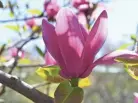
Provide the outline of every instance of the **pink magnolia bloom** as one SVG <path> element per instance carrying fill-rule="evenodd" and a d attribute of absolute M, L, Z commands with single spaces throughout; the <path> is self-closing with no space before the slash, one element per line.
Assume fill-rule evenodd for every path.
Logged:
<path fill-rule="evenodd" d="M 135 96 L 134 99 L 134 103 L 138 103 L 138 93 L 135 92 L 134 95 Z"/>
<path fill-rule="evenodd" d="M 80 10 L 85 10 L 89 8 L 89 1 L 87 0 L 72 0 L 72 5 L 76 8 Z"/>
<path fill-rule="evenodd" d="M 47 61 L 47 66 L 54 65 L 59 65 L 61 69 L 60 74 L 62 77 L 67 78 L 75 78 L 79 77 L 80 78 L 84 78 L 88 76 L 96 65 L 101 64 L 111 64 L 115 62 L 114 58 L 119 57 L 133 57 L 138 56 L 137 54 L 132 52 L 133 51 L 115 51 L 106 55 L 99 59 L 95 61 L 94 60 L 96 55 L 101 48 L 104 43 L 107 36 L 107 14 L 105 10 L 101 13 L 92 28 L 89 33 L 87 33 L 83 26 L 79 23 L 77 17 L 73 14 L 71 10 L 67 8 L 63 8 L 58 12 L 56 20 L 56 25 L 55 27 L 46 20 L 44 19 L 42 22 L 42 27 L 43 39 L 48 51 L 46 52 L 49 53 L 45 55 L 47 55 L 46 63 Z M 53 59 L 53 64 L 52 62 Z"/>
<path fill-rule="evenodd" d="M 59 6 L 57 3 L 57 0 L 52 0 L 48 2 L 45 2 L 44 7 L 46 11 L 48 16 L 50 17 L 54 17 L 57 13 L 58 12 L 60 7 Z"/>

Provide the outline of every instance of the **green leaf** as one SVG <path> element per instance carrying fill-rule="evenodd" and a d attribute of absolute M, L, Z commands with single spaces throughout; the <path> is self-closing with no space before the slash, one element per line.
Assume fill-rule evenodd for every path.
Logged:
<path fill-rule="evenodd" d="M 123 63 L 129 65 L 138 65 L 138 58 L 125 58 L 119 57 L 115 59 L 115 61 Z"/>
<path fill-rule="evenodd" d="M 18 60 L 19 64 L 30 64 L 31 62 L 31 60 L 26 58 L 22 58 Z"/>
<path fill-rule="evenodd" d="M 124 44 L 121 46 L 120 47 L 118 50 L 122 50 L 126 49 L 130 46 L 134 45 L 134 43 L 126 43 L 128 44 Z"/>
<path fill-rule="evenodd" d="M 132 65 L 134 66 L 128 65 L 125 64 L 124 67 L 125 65 L 125 69 L 128 73 L 133 79 L 138 80 L 138 65 Z"/>
<path fill-rule="evenodd" d="M 37 9 L 29 9 L 27 12 L 33 15 L 38 15 L 42 14 L 42 11 L 41 11 Z"/>
<path fill-rule="evenodd" d="M 0 0 L 0 8 L 3 8 L 3 4 Z"/>
<path fill-rule="evenodd" d="M 114 59 L 118 62 L 120 62 L 124 63 L 124 67 L 127 73 L 133 78 L 137 80 L 138 80 L 138 59 L 136 58 L 120 58 L 122 57 Z"/>
<path fill-rule="evenodd" d="M 55 83 L 59 83 L 65 80 L 64 78 L 59 75 L 60 68 L 58 67 L 60 66 L 49 66 L 47 67 L 41 67 L 36 70 L 36 72 L 39 76 L 43 78 L 47 81 Z"/>
<path fill-rule="evenodd" d="M 83 78 L 79 80 L 79 82 L 78 86 L 82 88 L 87 87 L 93 84 L 91 83 L 93 82 L 91 82 L 89 77 L 85 77 L 87 78 Z"/>
<path fill-rule="evenodd" d="M 13 30 L 17 32 L 19 32 L 20 28 L 19 26 L 15 25 L 5 25 L 6 28 Z"/>
<path fill-rule="evenodd" d="M 132 34 L 131 37 L 132 40 L 136 41 L 137 37 L 136 38 L 136 34 Z"/>
<path fill-rule="evenodd" d="M 81 103 L 83 99 L 83 95 L 84 95 L 83 89 L 82 89 L 78 87 L 71 87 L 71 83 L 70 85 L 69 81 L 65 81 L 61 83 L 60 83 L 56 90 L 54 95 L 55 97 L 55 103 L 75 103 L 73 102 L 77 103 Z"/>
<path fill-rule="evenodd" d="M 14 15 L 11 11 L 9 14 L 10 17 L 14 17 Z"/>
<path fill-rule="evenodd" d="M 45 54 L 43 53 L 41 49 L 37 46 L 35 46 L 35 47 L 37 51 L 41 57 L 44 57 Z"/>
<path fill-rule="evenodd" d="M 0 62 L 2 63 L 7 62 L 7 58 L 3 56 L 0 56 Z"/>

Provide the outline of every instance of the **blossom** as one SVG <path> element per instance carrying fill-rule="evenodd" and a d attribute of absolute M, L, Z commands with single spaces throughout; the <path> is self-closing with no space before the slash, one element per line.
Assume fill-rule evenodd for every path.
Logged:
<path fill-rule="evenodd" d="M 82 11 L 85 10 L 87 10 L 89 7 L 89 1 L 87 0 L 72 0 L 72 5 L 76 8 Z"/>
<path fill-rule="evenodd" d="M 135 96 L 134 99 L 134 103 L 138 103 L 138 93 L 135 92 L 134 95 Z"/>
<path fill-rule="evenodd" d="M 48 2 L 47 1 L 45 2 L 44 7 L 46 11 L 48 16 L 50 17 L 54 17 L 57 13 L 58 12 L 60 7 L 59 6 L 57 3 L 57 0 L 52 0 Z"/>
<path fill-rule="evenodd" d="M 62 8 L 58 13 L 56 19 L 56 25 L 55 27 L 51 24 L 45 19 L 43 19 L 42 23 L 42 27 L 43 39 L 47 49 L 47 58 L 46 60 L 51 62 L 47 62 L 47 66 L 55 65 L 59 65 L 61 69 L 60 71 L 60 75 L 65 78 L 84 78 L 88 76 L 96 65 L 105 64 L 112 64 L 116 62 L 115 59 L 117 57 L 122 57 L 127 58 L 134 57 L 138 56 L 137 54 L 131 51 L 126 50 L 122 50 L 114 51 L 111 53 L 107 54 L 100 58 L 96 60 L 95 59 L 96 55 L 103 45 L 106 39 L 107 35 L 107 14 L 105 10 L 101 13 L 94 24 L 92 28 L 89 32 L 86 32 L 86 31 L 83 26 L 79 23 L 77 18 L 75 14 L 68 8 Z M 53 65 L 52 63 L 53 60 Z"/>
<path fill-rule="evenodd" d="M 11 48 L 9 52 L 11 53 L 9 54 L 13 57 L 16 57 L 18 55 L 20 58 L 24 58 L 24 51 L 19 50 L 21 51 L 18 52 L 18 50 L 18 49 L 14 47 L 12 48 Z M 17 54 L 17 52 L 19 53 Z"/>
<path fill-rule="evenodd" d="M 33 19 L 28 20 L 26 21 L 26 25 L 30 27 L 31 29 L 35 24 L 36 26 L 35 20 Z"/>

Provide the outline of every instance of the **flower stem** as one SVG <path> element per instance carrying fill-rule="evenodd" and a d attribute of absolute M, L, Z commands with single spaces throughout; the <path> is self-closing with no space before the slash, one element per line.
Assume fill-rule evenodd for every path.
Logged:
<path fill-rule="evenodd" d="M 79 78 L 72 78 L 70 82 L 72 87 L 78 87 Z"/>

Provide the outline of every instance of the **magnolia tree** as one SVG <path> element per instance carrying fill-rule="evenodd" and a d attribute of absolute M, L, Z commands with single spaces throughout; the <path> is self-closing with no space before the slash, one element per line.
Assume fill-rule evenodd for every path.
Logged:
<path fill-rule="evenodd" d="M 125 49 L 131 45 L 123 45 L 120 49 L 107 53 L 100 58 L 96 58 L 97 54 L 102 47 L 108 35 L 108 11 L 103 0 L 97 2 L 93 2 L 89 0 L 79 0 L 61 1 L 65 3 L 62 7 L 57 0 L 48 0 L 44 1 L 43 6 L 43 11 L 35 9 L 30 9 L 28 4 L 26 4 L 25 9 L 29 15 L 22 18 L 18 16 L 23 14 L 18 5 L 17 5 L 19 1 L 12 1 L 12 0 L 5 3 L 4 1 L 0 3 L 1 9 L 5 10 L 9 9 L 11 18 L 9 19 L 0 20 L 0 23 L 16 23 L 16 25 L 12 25 L 6 24 L 5 27 L 9 29 L 13 30 L 18 33 L 20 37 L 20 41 L 13 41 L 9 43 L 1 45 L 0 54 L 1 65 L 0 76 L 1 89 L 0 92 L 1 95 L 5 93 L 6 91 L 5 87 L 7 86 L 18 92 L 26 97 L 36 103 L 82 103 L 84 98 L 84 92 L 83 87 L 90 86 L 91 84 L 89 77 L 94 68 L 98 65 L 112 65 L 116 63 L 118 64 L 122 63 L 125 69 L 134 79 L 138 79 L 137 68 L 138 57 L 137 50 L 134 49 L 130 50 Z M 32 71 L 35 72 L 47 82 L 38 84 L 34 86 L 28 84 L 20 79 L 19 80 L 19 76 L 13 75 L 11 74 L 18 68 L 30 68 L 28 67 L 34 68 L 34 67 L 39 69 Z M 20 65 L 20 62 L 23 61 L 27 62 L 29 53 L 26 50 L 29 48 L 23 49 L 27 44 L 36 39 L 42 39 L 45 47 L 45 51 L 41 50 L 42 46 L 36 45 L 35 49 L 43 59 L 45 62 L 45 64 L 39 64 L 35 62 L 29 65 Z M 45 94 L 36 89 L 36 87 L 53 84 L 51 83 L 58 83 L 53 97 L 51 97 L 47 94 Z M 132 38 L 134 42 L 133 45 L 137 44 L 137 40 L 134 35 Z M 27 32 L 27 36 L 22 35 Z M 35 54 L 31 50 L 33 57 Z M 137 103 L 137 97 L 134 102 Z"/>

